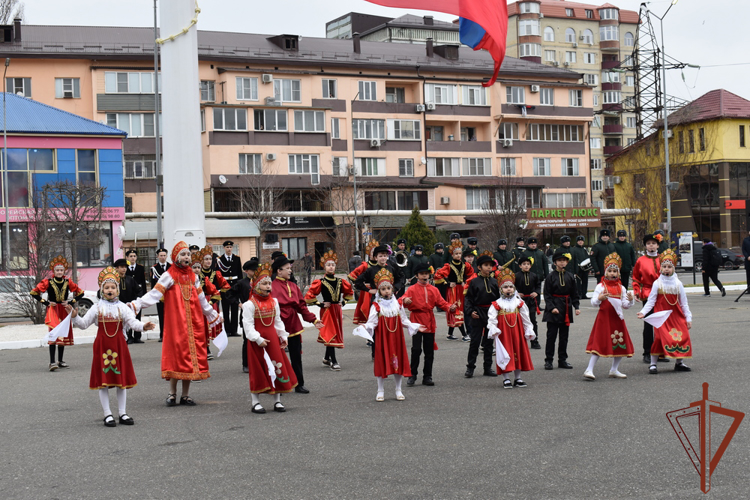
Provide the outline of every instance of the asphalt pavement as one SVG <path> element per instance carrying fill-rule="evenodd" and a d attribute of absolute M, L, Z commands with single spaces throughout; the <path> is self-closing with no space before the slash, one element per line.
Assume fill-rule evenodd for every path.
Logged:
<path fill-rule="evenodd" d="M 0 499 L 196 498 L 452 498 L 607 499 L 706 498 L 699 490 L 699 477 L 664 414 L 702 399 L 702 382 L 709 382 L 709 398 L 730 409 L 749 413 L 748 382 L 750 298 L 734 303 L 731 298 L 690 296 L 689 300 L 695 318 L 691 333 L 696 357 L 688 362 L 692 373 L 674 373 L 672 363 L 659 363 L 660 374 L 651 376 L 639 356 L 622 362 L 620 370 L 629 375 L 627 380 L 608 379 L 609 360 L 597 363 L 595 383 L 582 378 L 588 359 L 584 348 L 597 311 L 586 305 L 572 327 L 569 355 L 574 370 L 543 371 L 543 351 L 531 351 L 536 370 L 525 374 L 527 389 L 502 390 L 500 377 L 463 378 L 468 344 L 447 340 L 444 314 L 438 314 L 438 344 L 434 372 L 435 386 L 404 387 L 406 402 L 395 401 L 393 379 L 386 380 L 386 401 L 378 404 L 369 347 L 351 333 L 351 311 L 346 311 L 346 348 L 336 352 L 343 370 L 334 373 L 321 364 L 324 349 L 310 328 L 304 333 L 303 358 L 308 395 L 284 395 L 287 413 L 251 414 L 248 376 L 241 371 L 240 339 L 233 338 L 222 357 L 210 363 L 212 378 L 190 388 L 198 407 L 165 407 L 168 384 L 159 377 L 160 345 L 156 341 L 130 346 L 139 385 L 129 392 L 127 409 L 136 425 L 104 428 L 97 393 L 88 389 L 91 360 L 90 344 L 65 349 L 69 369 L 47 372 L 47 349 L 0 350 L 0 416 L 2 428 Z M 745 478 L 750 467 L 750 423 L 745 418 L 713 475 L 711 498 L 748 498 Z M 641 323 L 630 310 L 626 318 L 638 355 L 641 351 Z M 728 427 L 727 417 L 712 416 L 714 450 Z M 686 432 L 696 444 L 697 424 L 685 421 Z M 261 395 L 261 403 L 271 410 L 272 397 Z M 112 410 L 116 408 L 115 393 L 111 391 Z"/>

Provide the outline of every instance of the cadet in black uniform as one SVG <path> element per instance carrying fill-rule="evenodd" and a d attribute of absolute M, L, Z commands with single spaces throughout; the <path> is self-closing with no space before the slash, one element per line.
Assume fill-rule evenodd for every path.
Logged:
<path fill-rule="evenodd" d="M 493 253 L 493 258 L 497 261 L 497 265 L 500 267 L 508 268 L 508 267 L 512 268 L 515 258 L 513 252 L 507 249 L 507 239 L 499 239 L 497 243 L 497 251 Z"/>
<path fill-rule="evenodd" d="M 525 246 L 525 239 L 522 237 L 516 237 L 516 246 L 512 250 L 513 255 L 515 259 L 513 263 L 513 269 L 514 273 L 520 272 L 520 268 L 518 264 L 518 260 L 526 249 Z"/>
<path fill-rule="evenodd" d="M 528 307 L 530 319 L 537 337 L 531 341 L 531 349 L 541 349 L 538 339 L 539 337 L 537 321 L 537 315 L 540 311 L 539 308 L 542 280 L 534 273 L 530 271 L 531 267 L 531 259 L 527 256 L 522 256 L 519 263 L 522 271 L 515 275 L 515 286 L 518 293 L 522 298 Z"/>
<path fill-rule="evenodd" d="M 473 377 L 480 345 L 484 347 L 483 352 L 484 358 L 483 367 L 485 376 L 498 376 L 492 368 L 493 360 L 492 361 L 493 348 L 492 341 L 487 339 L 488 310 L 492 303 L 500 297 L 499 287 L 497 281 L 492 275 L 494 264 L 493 259 L 486 255 L 481 255 L 478 260 L 480 274 L 471 278 L 467 288 L 464 300 L 464 317 L 471 321 L 470 334 L 471 338 L 467 360 L 467 369 L 465 373 L 466 378 Z"/>
<path fill-rule="evenodd" d="M 610 232 L 607 228 L 600 231 L 600 237 L 598 242 L 592 247 L 591 254 L 591 264 L 598 284 L 604 276 L 604 260 L 607 256 L 616 251 L 614 244 L 610 240 Z"/>
<path fill-rule="evenodd" d="M 237 280 L 223 300 L 229 300 L 234 302 L 241 306 L 245 302 L 249 299 L 252 288 L 252 276 L 259 265 L 259 261 L 257 257 L 253 257 L 243 264 L 243 271 L 246 276 L 241 279 Z M 247 361 L 247 339 L 244 332 L 244 327 L 242 321 L 242 310 L 240 306 L 240 314 L 239 323 L 243 329 L 242 359 L 243 373 L 249 373 Z"/>
<path fill-rule="evenodd" d="M 577 278 L 578 294 L 580 299 L 584 300 L 588 299 L 587 294 L 589 271 L 581 269 L 580 264 L 585 260 L 590 258 L 589 252 L 585 247 L 585 237 L 582 235 L 578 235 L 576 241 L 576 246 L 572 248 L 571 253 L 573 257 L 574 263 L 573 269 L 570 269 L 570 272 L 574 272 Z"/>
<path fill-rule="evenodd" d="M 444 245 L 441 241 L 434 245 L 434 253 L 429 258 L 429 263 L 433 269 L 433 273 L 442 268 L 444 264 Z M 445 280 L 434 278 L 433 282 L 440 292 L 441 296 L 445 299 L 448 286 Z"/>
<path fill-rule="evenodd" d="M 573 257 L 571 245 L 571 238 L 567 235 L 563 235 L 560 239 L 560 249 L 565 253 L 571 254 L 571 259 L 565 269 L 568 272 L 575 275 L 576 274 L 575 267 L 575 258 Z"/>
<path fill-rule="evenodd" d="M 549 273 L 549 260 L 543 251 L 537 248 L 538 241 L 534 236 L 527 239 L 527 249 L 520 255 L 530 257 L 532 265 L 531 270 L 533 272 L 538 276 L 540 280 L 544 280 Z"/>
<path fill-rule="evenodd" d="M 152 290 L 156 284 L 164 273 L 171 267 L 171 264 L 167 262 L 168 251 L 162 247 L 156 250 L 157 260 L 159 261 L 150 268 L 150 282 Z M 159 342 L 163 342 L 164 312 L 164 306 L 163 297 L 156 305 L 159 322 L 159 327 L 160 331 Z"/>
<path fill-rule="evenodd" d="M 128 274 L 129 266 L 127 259 L 118 259 L 113 265 L 120 275 L 119 292 L 119 300 L 126 304 L 137 299 L 143 295 L 140 286 L 134 278 Z M 144 343 L 140 339 L 140 332 L 138 332 L 138 338 L 134 339 L 132 330 L 127 330 L 127 344 L 140 343 Z"/>
<path fill-rule="evenodd" d="M 617 239 L 614 243 L 615 250 L 622 260 L 622 266 L 620 270 L 621 282 L 623 286 L 627 289 L 629 288 L 629 280 L 634 266 L 637 259 L 633 246 L 627 240 L 627 232 L 624 230 L 617 230 Z"/>
<path fill-rule="evenodd" d="M 413 271 L 422 264 L 429 266 L 429 258 L 424 255 L 424 246 L 418 243 L 414 248 L 414 255 L 410 257 L 406 268 L 406 277 L 407 281 L 406 285 L 411 285 L 417 282 L 416 273 Z"/>
<path fill-rule="evenodd" d="M 135 249 L 130 249 L 126 252 L 127 266 L 126 275 L 131 277 L 138 285 L 137 296 L 131 300 L 144 296 L 147 290 L 146 285 L 146 278 L 145 269 L 142 265 L 137 263 L 137 253 Z M 138 331 L 127 330 L 128 343 L 145 343 L 141 340 L 142 332 Z M 141 318 L 142 310 L 135 316 L 139 321 Z"/>
<path fill-rule="evenodd" d="M 543 321 L 547 323 L 547 332 L 544 370 L 553 370 L 552 362 L 554 357 L 555 343 L 559 333 L 558 358 L 558 367 L 566 369 L 574 368 L 567 361 L 567 348 L 570 326 L 573 321 L 573 316 L 580 314 L 579 302 L 575 280 L 573 274 L 563 271 L 569 260 L 563 251 L 558 250 L 553 256 L 553 261 L 556 269 L 544 280 L 543 290 L 545 305 Z"/>
<path fill-rule="evenodd" d="M 228 240 L 222 243 L 226 253 L 217 260 L 218 268 L 225 279 L 231 287 L 242 277 L 242 263 L 239 255 L 232 255 L 234 243 L 235 242 Z M 237 332 L 238 318 L 238 306 L 237 302 L 231 301 L 222 301 L 222 307 L 225 330 L 228 336 L 240 336 Z"/>

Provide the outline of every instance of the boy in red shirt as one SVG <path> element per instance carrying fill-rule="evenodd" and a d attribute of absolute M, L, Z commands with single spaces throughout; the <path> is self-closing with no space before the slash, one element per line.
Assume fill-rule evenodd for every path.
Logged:
<path fill-rule="evenodd" d="M 641 300 L 644 306 L 648 299 L 653 284 L 660 275 L 660 261 L 658 252 L 659 242 L 654 234 L 647 234 L 643 240 L 646 250 L 646 254 L 638 258 L 632 271 L 633 285 L 633 289 L 636 299 Z M 654 335 L 654 331 L 653 326 L 644 321 L 643 332 L 643 362 L 647 364 L 651 363 L 651 347 L 653 343 Z M 666 359 L 661 359 L 658 361 L 666 361 Z"/>

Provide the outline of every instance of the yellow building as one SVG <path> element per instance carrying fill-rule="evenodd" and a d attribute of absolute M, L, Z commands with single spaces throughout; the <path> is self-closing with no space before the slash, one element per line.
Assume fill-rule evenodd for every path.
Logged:
<path fill-rule="evenodd" d="M 672 186 L 672 235 L 682 232 L 694 232 L 701 238 L 708 238 L 724 247 L 739 246 L 748 230 L 748 209 L 738 208 L 750 205 L 750 156 L 747 134 L 750 130 L 750 101 L 722 89 L 709 92 L 670 115 L 668 119 L 670 181 L 677 184 Z M 633 229 L 633 238 L 639 242 L 645 232 L 654 230 L 667 220 L 665 193 L 665 168 L 663 128 L 659 128 L 656 132 L 608 159 L 608 167 L 613 173 L 616 208 L 640 208 L 642 213 L 632 222 L 623 217 L 617 218 L 617 228 Z"/>

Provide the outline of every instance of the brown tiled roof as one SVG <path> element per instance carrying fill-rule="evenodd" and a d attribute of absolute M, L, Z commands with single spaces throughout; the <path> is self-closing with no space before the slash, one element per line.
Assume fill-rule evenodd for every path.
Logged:
<path fill-rule="evenodd" d="M 750 101 L 743 98 L 724 89 L 716 89 L 709 92 L 679 109 L 668 116 L 668 122 L 670 126 L 682 123 L 689 123 L 714 119 L 725 118 L 750 118 Z"/>
<path fill-rule="evenodd" d="M 426 25 L 424 21 L 424 17 L 410 14 L 406 14 L 369 29 L 361 34 L 363 36 L 378 31 L 387 27 L 417 27 L 429 30 L 450 31 L 458 31 L 459 28 L 458 24 L 439 20 L 433 20 L 433 25 Z"/>
<path fill-rule="evenodd" d="M 639 20 L 638 12 L 628 10 L 620 9 L 616 6 L 608 3 L 601 5 L 596 5 L 574 2 L 570 2 L 566 0 L 543 0 L 539 2 L 541 6 L 541 13 L 546 17 L 574 19 L 587 19 L 585 10 L 593 10 L 593 17 L 590 21 L 600 21 L 598 9 L 607 8 L 613 8 L 619 10 L 619 22 L 626 24 L 637 24 Z M 509 16 L 521 14 L 518 5 L 524 1 L 522 0 L 508 5 L 508 12 Z M 574 13 L 574 17 L 567 17 L 565 9 L 573 9 Z"/>

